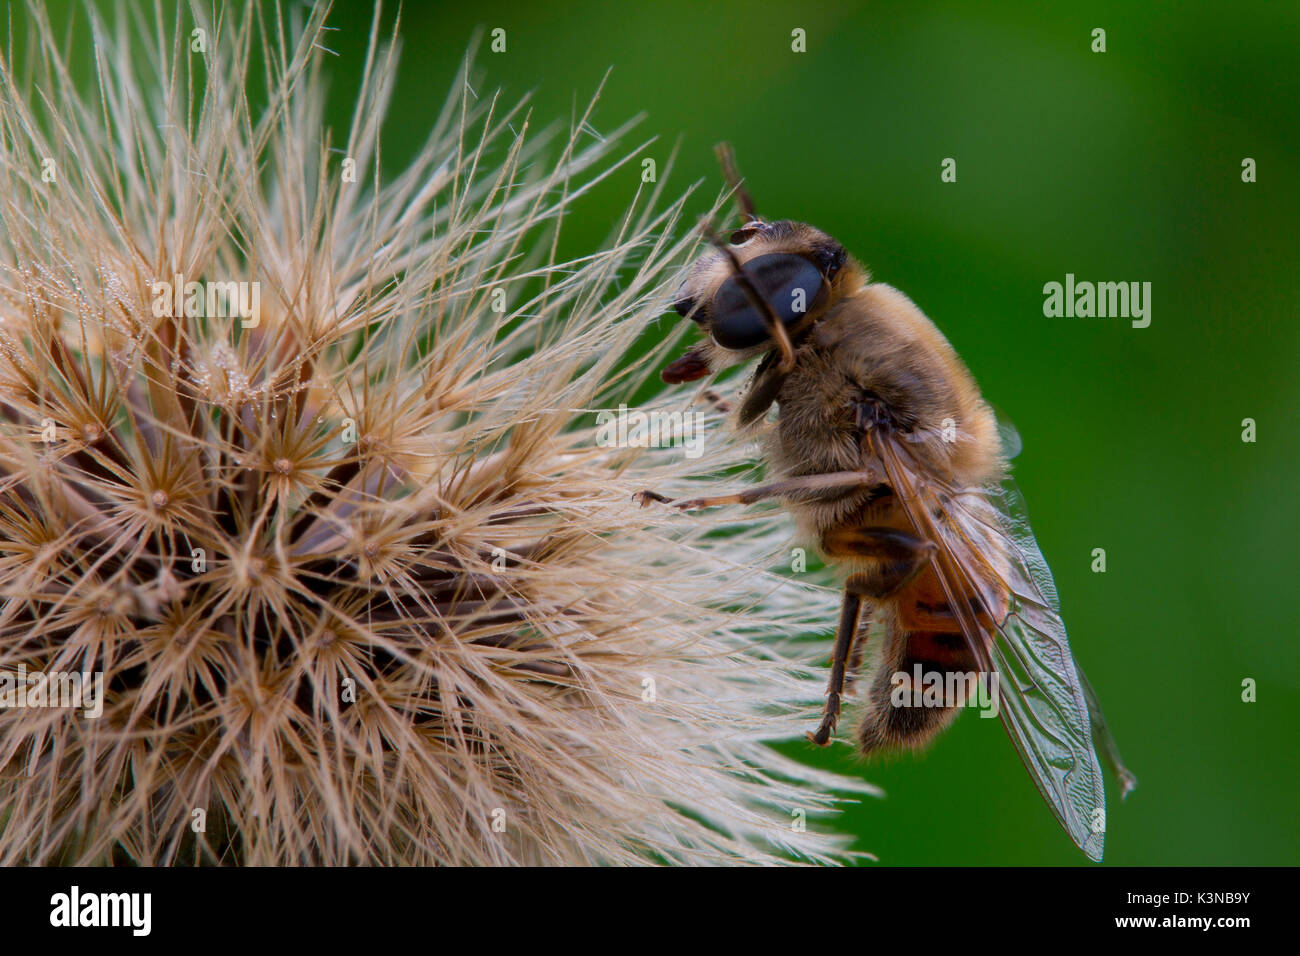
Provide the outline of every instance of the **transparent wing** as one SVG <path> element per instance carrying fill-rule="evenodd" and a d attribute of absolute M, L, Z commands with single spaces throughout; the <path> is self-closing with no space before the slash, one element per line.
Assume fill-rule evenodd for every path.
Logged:
<path fill-rule="evenodd" d="M 1008 462 L 1019 455 L 1023 447 L 1021 438 L 1013 422 L 998 408 L 994 406 L 993 408 L 1003 456 Z"/>
<path fill-rule="evenodd" d="M 909 447 L 884 431 L 872 436 L 892 487 L 922 534 L 939 545 L 933 563 L 967 642 L 981 666 L 997 672 L 1001 719 L 1037 787 L 1063 828 L 1090 859 L 1102 859 L 1106 810 L 1102 774 L 1094 749 L 1088 697 L 1070 650 L 1052 577 L 1028 525 L 1023 500 L 1010 479 L 992 488 L 955 489 L 921 476 Z M 977 594 L 984 604 L 982 609 L 963 598 Z"/>

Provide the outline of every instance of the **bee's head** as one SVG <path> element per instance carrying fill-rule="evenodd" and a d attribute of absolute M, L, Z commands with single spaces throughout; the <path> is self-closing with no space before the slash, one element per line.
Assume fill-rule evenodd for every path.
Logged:
<path fill-rule="evenodd" d="M 791 340 L 799 340 L 826 310 L 861 281 L 861 273 L 836 240 L 812 226 L 787 220 L 768 222 L 754 217 L 728 236 L 726 251 L 713 246 L 695 262 L 678 293 L 674 307 L 679 314 L 695 321 L 709 338 L 709 344 L 695 347 L 663 371 L 664 381 L 677 382 L 703 377 L 713 369 L 745 360 L 773 347 L 770 312 L 784 327 Z M 746 278 L 738 277 L 732 256 Z M 757 294 L 767 305 L 754 301 Z"/>

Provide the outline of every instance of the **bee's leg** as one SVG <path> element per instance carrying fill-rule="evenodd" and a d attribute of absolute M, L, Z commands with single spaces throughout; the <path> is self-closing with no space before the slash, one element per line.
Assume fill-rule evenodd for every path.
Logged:
<path fill-rule="evenodd" d="M 767 363 L 766 358 L 760 366 L 757 374 L 745 397 L 738 416 L 738 424 L 742 427 L 747 427 L 762 417 L 776 400 L 786 379 L 787 375 L 774 367 L 766 367 Z M 774 356 L 775 352 L 768 355 Z"/>
<path fill-rule="evenodd" d="M 711 405 L 715 410 L 724 415 L 730 413 L 733 404 L 717 392 L 711 389 L 706 389 L 700 393 L 700 398 Z"/>
<path fill-rule="evenodd" d="M 846 668 L 844 683 L 845 693 L 851 693 L 855 685 L 857 675 L 861 668 L 866 644 L 865 641 L 855 641 L 852 647 Z M 865 615 L 859 625 L 860 630 L 865 627 L 870 613 L 870 607 L 868 607 Z"/>
<path fill-rule="evenodd" d="M 665 503 L 666 504 L 671 503 L 672 499 L 658 493 L 648 490 L 642 490 L 633 496 L 643 508 L 651 502 Z"/>
<path fill-rule="evenodd" d="M 727 504 L 750 504 L 770 498 L 791 495 L 807 491 L 828 490 L 878 484 L 882 477 L 872 469 L 811 475 L 751 488 L 739 493 L 701 498 L 672 501 L 655 492 L 647 490 L 639 492 L 634 496 L 643 506 L 652 501 L 666 502 L 681 510 L 690 510 Z"/>
<path fill-rule="evenodd" d="M 840 619 L 832 657 L 831 674 L 827 689 L 827 700 L 820 725 L 816 731 L 806 735 L 809 740 L 820 746 L 827 745 L 838 720 L 845 677 L 845 665 L 851 653 L 859 627 L 859 620 L 863 596 L 850 584 L 846 583 Z"/>
<path fill-rule="evenodd" d="M 860 656 L 864 644 L 857 644 L 857 655 L 853 654 L 863 598 L 878 600 L 888 597 L 912 580 L 923 570 L 936 546 L 909 533 L 891 528 L 840 528 L 829 531 L 823 536 L 822 545 L 829 556 L 873 559 L 863 572 L 851 575 L 846 582 L 841 616 L 832 658 L 827 701 L 821 725 L 807 737 L 817 745 L 826 745 L 837 723 L 844 689 L 846 661 Z"/>

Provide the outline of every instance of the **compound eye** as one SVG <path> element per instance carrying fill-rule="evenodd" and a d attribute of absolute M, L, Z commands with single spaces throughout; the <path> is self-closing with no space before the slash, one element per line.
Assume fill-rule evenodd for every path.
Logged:
<path fill-rule="evenodd" d="M 796 254 L 774 253 L 757 257 L 745 263 L 742 268 L 757 294 L 763 297 L 778 320 L 788 327 L 794 326 L 824 301 L 827 287 L 818 266 L 809 259 Z M 733 275 L 722 283 L 709 306 L 711 320 L 710 331 L 715 342 L 726 349 L 742 350 L 763 344 L 769 337 L 763 313 L 750 299 L 747 291 Z"/>

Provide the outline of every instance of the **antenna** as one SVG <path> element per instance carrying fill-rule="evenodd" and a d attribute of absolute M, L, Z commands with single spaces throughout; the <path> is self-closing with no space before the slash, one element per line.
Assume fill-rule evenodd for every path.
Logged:
<path fill-rule="evenodd" d="M 719 162 L 724 177 L 733 191 L 733 195 L 739 205 L 742 216 L 748 221 L 757 219 L 752 199 L 744 187 L 735 162 L 734 152 L 730 144 L 726 142 L 721 142 L 715 146 L 715 154 Z"/>

